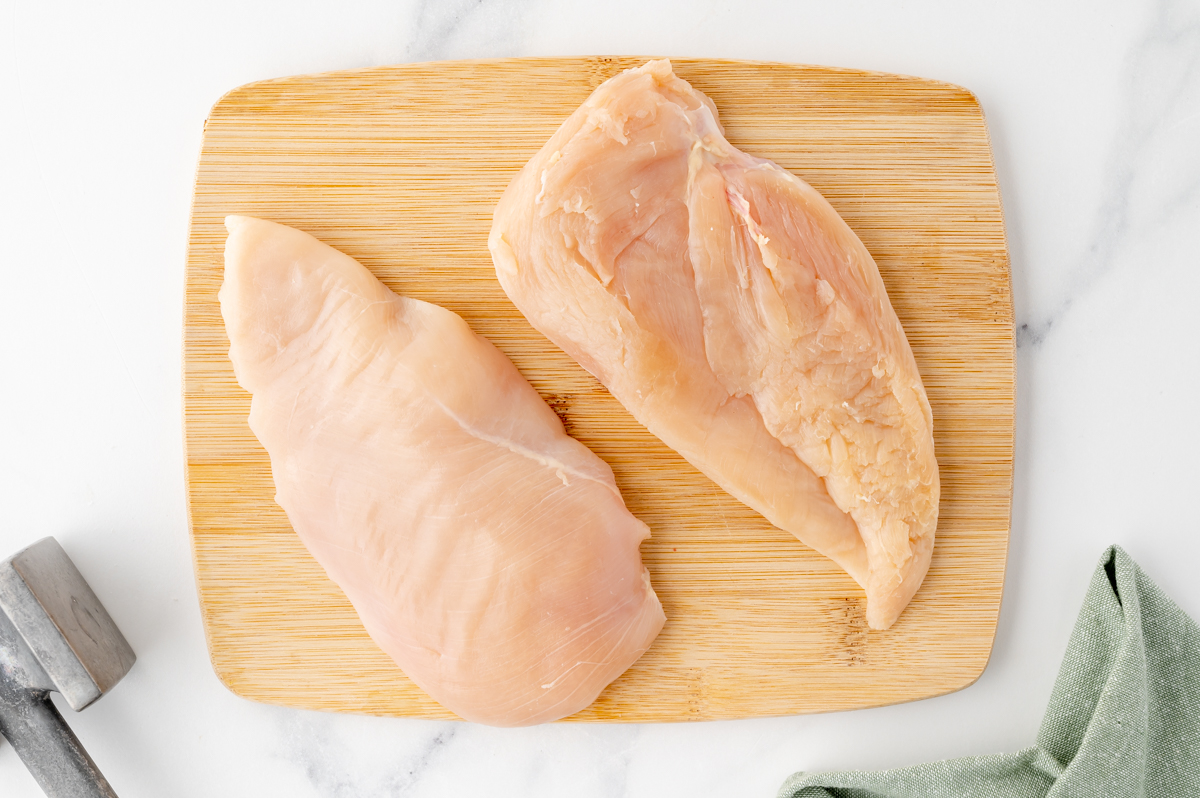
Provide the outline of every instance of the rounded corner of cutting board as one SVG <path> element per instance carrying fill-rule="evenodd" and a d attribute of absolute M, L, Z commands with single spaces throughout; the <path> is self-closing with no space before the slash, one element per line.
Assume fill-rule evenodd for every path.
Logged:
<path fill-rule="evenodd" d="M 210 646 L 209 651 L 209 658 L 214 674 L 221 685 L 232 694 L 240 698 L 258 703 L 272 703 L 259 696 L 253 688 L 242 683 L 237 677 L 237 670 L 223 664 Z"/>
<path fill-rule="evenodd" d="M 211 105 L 205 118 L 204 127 L 206 132 L 210 123 L 220 119 L 248 99 L 257 97 L 261 90 L 262 85 L 271 81 L 254 81 L 230 89 L 225 92 Z"/>
<path fill-rule="evenodd" d="M 249 700 L 315 709 L 430 718 L 453 718 L 403 677 L 366 635 L 348 603 L 300 544 L 274 500 L 268 459 L 246 427 L 247 396 L 234 381 L 216 295 L 226 213 L 252 214 L 298 227 L 357 258 L 395 290 L 449 307 L 505 352 L 565 419 L 573 434 L 611 464 L 630 508 L 655 530 L 641 550 L 670 620 L 650 651 L 571 722 L 686 721 L 825 712 L 904 702 L 964 689 L 982 674 L 991 653 L 1003 584 L 1012 484 L 1014 330 L 1007 253 L 989 140 L 973 94 L 947 83 L 852 70 L 679 58 L 680 73 L 713 94 L 734 144 L 797 172 L 825 195 L 872 250 L 912 345 L 934 408 L 943 498 L 938 542 L 927 582 L 892 631 L 867 630 L 860 591 L 844 573 L 725 494 L 641 428 L 589 375 L 535 333 L 498 288 L 485 245 L 493 204 L 506 183 L 600 79 L 646 59 L 599 56 L 403 65 L 256 82 L 233 89 L 215 104 L 206 129 L 194 195 L 185 319 L 184 400 L 188 491 L 194 560 L 214 671 L 230 691 Z"/>

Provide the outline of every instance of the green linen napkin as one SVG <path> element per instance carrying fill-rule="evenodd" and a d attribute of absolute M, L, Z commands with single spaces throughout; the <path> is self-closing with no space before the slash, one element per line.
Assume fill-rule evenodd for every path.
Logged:
<path fill-rule="evenodd" d="M 780 798 L 1102 798 L 1141 796 L 1157 798 L 1200 798 L 1200 629 L 1138 567 L 1121 548 L 1114 546 L 1105 552 L 1091 583 L 1067 649 L 1035 746 L 1010 754 L 970 757 L 887 771 L 808 774 L 798 773 L 789 778 L 779 793 Z"/>

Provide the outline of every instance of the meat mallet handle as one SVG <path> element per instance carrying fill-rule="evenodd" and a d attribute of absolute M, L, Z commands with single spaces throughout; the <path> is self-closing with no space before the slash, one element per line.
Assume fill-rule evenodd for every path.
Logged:
<path fill-rule="evenodd" d="M 47 796 L 51 798 L 117 798 L 116 794 L 51 701 L 48 693 L 17 688 L 0 673 L 0 731 L 9 741 Z"/>

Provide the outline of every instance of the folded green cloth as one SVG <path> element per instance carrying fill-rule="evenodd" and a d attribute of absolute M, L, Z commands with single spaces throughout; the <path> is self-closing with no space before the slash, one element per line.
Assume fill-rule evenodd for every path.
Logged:
<path fill-rule="evenodd" d="M 1200 798 L 1200 629 L 1141 570 L 1123 550 L 1115 546 L 1106 551 L 1094 575 L 1070 641 L 1035 746 L 1010 754 L 969 757 L 889 771 L 795 774 L 783 785 L 779 798 L 1122 798 L 1129 796 Z"/>

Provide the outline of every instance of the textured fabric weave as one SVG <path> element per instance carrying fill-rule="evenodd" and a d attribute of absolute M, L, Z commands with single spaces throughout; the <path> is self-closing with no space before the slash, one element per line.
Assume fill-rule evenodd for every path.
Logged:
<path fill-rule="evenodd" d="M 888 771 L 794 774 L 782 787 L 779 798 L 1065 798 L 1200 798 L 1200 629 L 1141 570 L 1123 550 L 1115 546 L 1106 551 L 1094 575 L 1070 641 L 1035 746 L 1013 754 L 971 757 Z"/>

